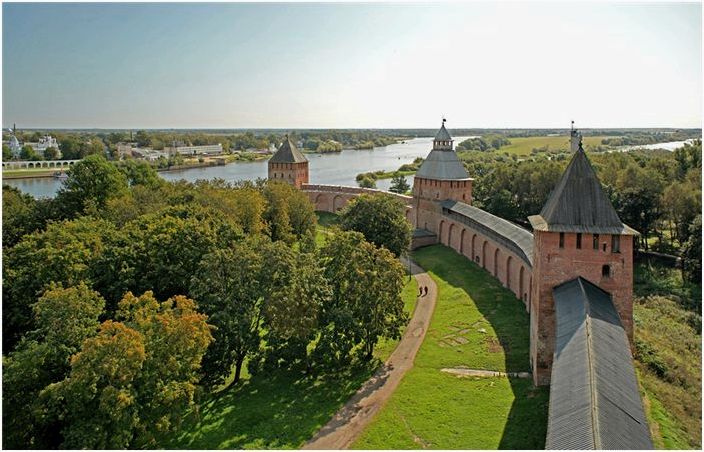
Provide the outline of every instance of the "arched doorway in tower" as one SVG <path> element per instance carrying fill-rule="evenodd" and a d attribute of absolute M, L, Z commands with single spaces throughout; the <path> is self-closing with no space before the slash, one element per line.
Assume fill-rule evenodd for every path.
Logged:
<path fill-rule="evenodd" d="M 499 278 L 498 271 L 498 264 L 499 254 L 499 250 L 500 249 L 496 248 L 494 253 L 494 257 L 493 268 L 494 266 L 493 274 L 497 279 Z"/>
<path fill-rule="evenodd" d="M 443 235 L 445 223 L 444 220 L 441 220 L 439 226 L 439 240 L 441 244 L 445 244 L 447 243 L 443 241 Z"/>
<path fill-rule="evenodd" d="M 450 223 L 448 230 L 448 235 L 447 246 L 453 249 L 454 249 L 452 241 L 454 227 L 454 223 Z"/>
<path fill-rule="evenodd" d="M 510 291 L 511 289 L 511 269 L 512 257 L 510 256 L 509 255 L 506 261 L 506 286 Z"/>
<path fill-rule="evenodd" d="M 460 244 L 459 253 L 464 256 L 464 245 L 465 241 L 466 229 L 463 228 L 460 235 Z"/>
<path fill-rule="evenodd" d="M 482 247 L 482 251 L 481 262 L 482 268 L 487 269 L 486 262 L 486 257 L 487 243 L 486 239 L 483 243 Z"/>

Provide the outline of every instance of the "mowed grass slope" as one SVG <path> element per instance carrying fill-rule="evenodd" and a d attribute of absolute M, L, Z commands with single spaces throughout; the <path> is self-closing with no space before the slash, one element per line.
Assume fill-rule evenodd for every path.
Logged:
<path fill-rule="evenodd" d="M 531 380 L 508 378 L 474 378 L 458 377 L 439 371 L 446 367 L 460 367 L 513 372 L 528 371 L 529 323 L 523 304 L 482 269 L 445 246 L 438 245 L 415 251 L 413 257 L 432 276 L 439 288 L 439 296 L 430 328 L 415 361 L 415 365 L 403 379 L 395 393 L 353 446 L 362 449 L 449 449 L 544 448 L 549 391 L 545 388 L 534 388 Z"/>

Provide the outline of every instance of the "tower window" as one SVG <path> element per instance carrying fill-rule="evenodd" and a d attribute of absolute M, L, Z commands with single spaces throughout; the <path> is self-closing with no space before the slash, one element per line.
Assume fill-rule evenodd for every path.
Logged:
<path fill-rule="evenodd" d="M 594 234 L 593 237 L 593 248 L 594 250 L 598 250 L 599 248 L 599 234 Z"/>
<path fill-rule="evenodd" d="M 612 235 L 611 245 L 611 249 L 612 253 L 620 253 L 620 236 L 618 235 Z"/>
<path fill-rule="evenodd" d="M 564 248 L 564 232 L 560 232 L 559 235 L 559 248 Z"/>
<path fill-rule="evenodd" d="M 576 247 L 577 249 L 581 249 L 582 247 L 582 233 L 577 233 L 576 238 Z"/>
<path fill-rule="evenodd" d="M 610 267 L 609 265 L 603 265 L 602 268 L 602 277 L 606 277 L 607 278 L 611 276 Z"/>

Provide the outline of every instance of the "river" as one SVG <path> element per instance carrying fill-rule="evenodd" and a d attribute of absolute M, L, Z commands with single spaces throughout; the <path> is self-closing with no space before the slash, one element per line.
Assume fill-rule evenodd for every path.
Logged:
<path fill-rule="evenodd" d="M 404 142 L 368 150 L 344 150 L 338 153 L 313 154 L 305 154 L 309 161 L 310 184 L 324 184 L 357 186 L 356 175 L 363 172 L 383 170 L 396 170 L 403 164 L 410 163 L 417 157 L 425 158 L 432 148 L 432 137 L 410 139 Z M 183 179 L 191 182 L 201 179 L 211 179 L 220 178 L 230 182 L 241 180 L 253 180 L 267 177 L 267 160 L 251 162 L 235 162 L 228 165 L 159 172 L 160 176 L 169 181 Z M 29 178 L 25 179 L 4 179 L 3 183 L 14 186 L 35 197 L 53 197 L 63 183 L 55 178 Z M 377 188 L 388 191 L 391 179 L 377 180 Z M 459 143 L 469 137 L 455 137 L 455 143 Z M 406 178 L 412 185 L 412 175 Z"/>
<path fill-rule="evenodd" d="M 426 157 L 432 148 L 432 137 L 424 137 L 370 150 L 344 150 L 339 153 L 305 154 L 309 160 L 310 184 L 323 184 L 357 186 L 356 175 L 365 172 L 382 170 L 386 171 L 398 169 L 401 165 L 412 162 L 416 157 Z M 160 172 L 160 176 L 169 181 L 182 179 L 193 182 L 199 179 L 211 179 L 220 178 L 230 182 L 241 180 L 254 180 L 267 177 L 267 160 L 251 162 L 238 162 L 219 166 Z M 3 183 L 13 186 L 35 197 L 53 197 L 60 187 L 62 182 L 54 178 L 3 179 Z M 627 146 L 617 150 L 622 152 L 639 148 L 673 150 L 683 145 L 685 141 L 679 141 L 638 146 Z M 377 180 L 377 189 L 389 190 L 391 179 Z M 456 144 L 470 137 L 454 137 Z M 406 178 L 412 185 L 412 176 Z M 694 140 L 686 140 L 690 143 Z"/>

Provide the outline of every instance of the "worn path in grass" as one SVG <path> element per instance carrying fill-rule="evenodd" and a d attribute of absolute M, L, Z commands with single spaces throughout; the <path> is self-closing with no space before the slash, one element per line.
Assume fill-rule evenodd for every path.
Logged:
<path fill-rule="evenodd" d="M 437 294 L 436 284 L 424 270 L 412 263 L 411 270 L 420 287 L 428 287 L 428 293 L 418 300 L 414 314 L 399 344 L 386 362 L 309 442 L 304 445 L 303 449 L 343 449 L 348 447 L 359 435 L 392 394 L 407 371 L 413 367 L 413 362 L 428 329 L 435 306 Z"/>

